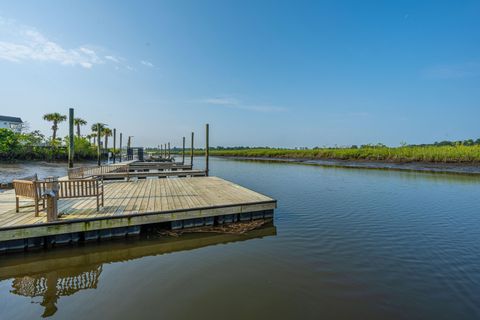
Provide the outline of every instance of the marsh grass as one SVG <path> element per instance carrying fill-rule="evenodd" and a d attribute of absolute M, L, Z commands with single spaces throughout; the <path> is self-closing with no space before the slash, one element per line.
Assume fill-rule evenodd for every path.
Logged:
<path fill-rule="evenodd" d="M 480 145 L 467 146 L 463 145 L 455 146 L 414 146 L 392 147 L 373 147 L 351 148 L 324 148 L 303 150 L 289 149 L 254 148 L 246 149 L 211 150 L 209 155 L 216 156 L 249 157 L 274 158 L 313 159 L 363 160 L 368 161 L 410 162 L 431 162 L 454 163 L 480 163 Z"/>

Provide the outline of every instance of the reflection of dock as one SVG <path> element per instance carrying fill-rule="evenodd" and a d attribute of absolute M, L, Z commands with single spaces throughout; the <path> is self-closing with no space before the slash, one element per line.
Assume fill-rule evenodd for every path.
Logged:
<path fill-rule="evenodd" d="M 262 238 L 268 236 L 276 235 L 276 228 L 272 225 L 254 230 L 242 235 L 220 234 L 187 234 L 179 238 L 171 238 L 143 239 L 131 242 L 112 242 L 104 243 L 94 246 L 90 246 L 39 252 L 22 256 L 14 255 L 3 258 L 0 268 L 0 280 L 13 279 L 11 293 L 29 297 L 42 297 L 41 305 L 45 308 L 43 315 L 44 317 L 53 315 L 57 311 L 56 303 L 60 297 L 72 295 L 81 290 L 96 289 L 98 284 L 103 264 L 108 263 L 137 259 L 147 256 L 154 256 L 178 251 L 191 250 L 208 246 Z"/>
<path fill-rule="evenodd" d="M 194 178 L 170 178 L 140 179 L 132 181 L 124 181 L 106 182 L 104 186 L 104 206 L 97 212 L 96 197 L 84 198 L 62 199 L 58 200 L 59 221 L 47 222 L 46 213 L 42 212 L 36 218 L 32 208 L 21 209 L 19 213 L 15 212 L 15 195 L 13 189 L 0 194 L 0 251 L 19 250 L 89 240 L 94 240 L 125 236 L 131 234 L 139 234 L 141 225 L 167 223 L 173 228 L 218 224 L 240 220 L 271 218 L 276 204 L 276 200 L 217 177 L 196 177 Z"/>

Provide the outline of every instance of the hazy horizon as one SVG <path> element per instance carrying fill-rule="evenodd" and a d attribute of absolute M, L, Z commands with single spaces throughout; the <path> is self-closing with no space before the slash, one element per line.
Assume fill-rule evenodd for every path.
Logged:
<path fill-rule="evenodd" d="M 41 119 L 43 114 L 53 112 L 68 114 L 68 107 L 74 107 L 77 116 L 90 122 L 82 131 L 87 134 L 92 123 L 103 122 L 127 136 L 132 134 L 135 145 L 153 146 L 170 141 L 174 145 L 181 146 L 181 137 L 186 136 L 188 146 L 190 131 L 196 132 L 196 146 L 204 146 L 204 123 L 211 124 L 211 146 L 260 146 L 283 147 L 344 146 L 376 143 L 397 146 L 402 142 L 418 144 L 444 140 L 461 140 L 480 137 L 479 119 L 480 83 L 480 3 L 476 1 L 449 2 L 425 1 L 384 2 L 330 1 L 158 1 L 144 1 L 140 3 L 90 2 L 25 1 L 0 3 L 0 115 L 17 116 L 28 122 L 31 130 L 38 129 L 49 136 L 51 124 Z M 61 123 L 59 136 L 67 135 L 67 123 Z"/>

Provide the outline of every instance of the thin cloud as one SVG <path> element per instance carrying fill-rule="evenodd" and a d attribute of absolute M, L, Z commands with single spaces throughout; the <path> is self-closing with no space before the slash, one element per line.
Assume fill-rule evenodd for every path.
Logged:
<path fill-rule="evenodd" d="M 142 60 L 141 63 L 142 65 L 152 68 L 154 67 L 154 64 L 148 61 Z"/>
<path fill-rule="evenodd" d="M 120 59 L 114 56 L 108 55 L 107 55 L 103 57 L 107 60 L 109 60 L 116 63 L 120 63 Z"/>
<path fill-rule="evenodd" d="M 202 99 L 198 101 L 201 103 L 201 104 L 228 108 L 251 111 L 258 112 L 268 113 L 273 112 L 283 112 L 287 110 L 286 108 L 282 107 L 268 105 L 246 104 L 237 99 L 230 97 L 215 97 L 213 98 Z"/>
<path fill-rule="evenodd" d="M 13 20 L 6 20 L 0 16 L 0 35 L 3 39 L 0 42 L 0 60 L 18 63 L 30 61 L 36 61 L 57 63 L 66 66 L 79 66 L 90 70 L 93 66 L 106 63 L 107 61 L 117 63 L 121 63 L 120 59 L 112 55 L 105 55 L 102 58 L 97 50 L 89 46 L 84 45 L 74 48 L 66 48 L 59 43 L 52 40 L 33 27 L 18 24 Z"/>

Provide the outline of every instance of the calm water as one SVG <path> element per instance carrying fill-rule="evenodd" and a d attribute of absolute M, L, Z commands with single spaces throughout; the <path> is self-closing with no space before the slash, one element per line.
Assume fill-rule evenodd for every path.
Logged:
<path fill-rule="evenodd" d="M 36 173 L 40 179 L 50 176 L 63 176 L 67 175 L 67 163 L 55 163 L 43 162 L 39 161 L 37 162 L 33 161 L 31 162 L 24 162 L 8 163 L 0 162 L 0 183 L 6 183 L 10 182 L 14 179 L 30 176 Z"/>
<path fill-rule="evenodd" d="M 302 165 L 262 163 L 212 159 L 211 173 L 274 197 L 279 201 L 274 224 L 245 236 L 207 235 L 191 235 L 177 239 L 159 239 L 155 237 L 136 241 L 123 241 L 23 255 L 0 256 L 0 319 L 31 319 L 43 316 L 62 319 L 133 319 L 154 318 L 177 319 L 334 319 L 480 319 L 480 178 L 445 175 L 367 170 L 326 168 Z"/>

